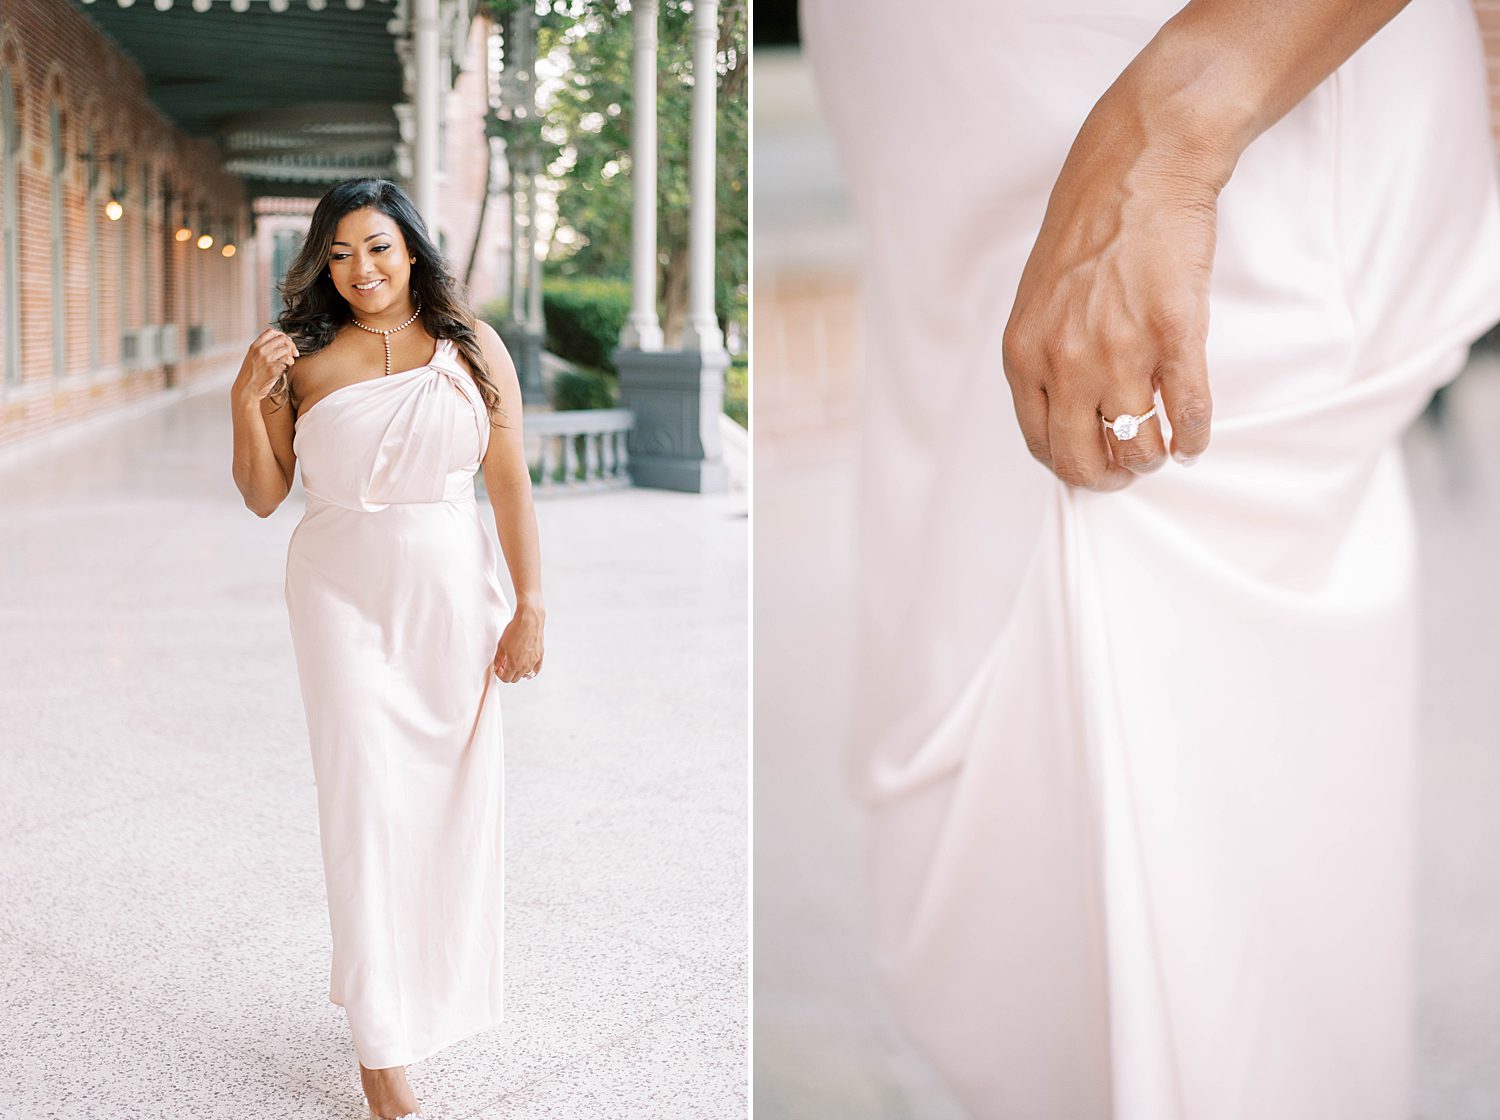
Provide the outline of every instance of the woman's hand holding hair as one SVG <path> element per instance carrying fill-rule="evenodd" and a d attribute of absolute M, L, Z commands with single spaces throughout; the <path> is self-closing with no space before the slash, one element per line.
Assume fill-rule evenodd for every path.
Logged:
<path fill-rule="evenodd" d="M 1122 414 L 1142 415 L 1152 408 L 1157 392 L 1172 429 L 1172 455 L 1188 464 L 1209 444 L 1212 408 L 1205 354 L 1218 197 L 1247 144 L 1288 111 L 1404 6 L 1406 0 L 1306 0 L 1298 5 L 1245 4 L 1230 0 L 1195 0 L 1170 19 L 1099 100 L 1078 133 L 1054 186 L 1035 245 L 1025 266 L 1004 335 L 1003 361 L 1020 427 L 1030 452 L 1068 485 L 1114 490 L 1163 465 L 1167 451 L 1158 422 L 1147 419 L 1133 438 L 1120 440 L 1103 424 Z"/>
<path fill-rule="evenodd" d="M 233 433 L 233 478 L 248 508 L 264 518 L 274 511 L 290 490 L 295 459 L 292 443 L 291 420 L 286 412 L 267 414 L 267 397 L 283 373 L 294 363 L 300 353 L 290 337 L 275 328 L 267 328 L 251 343 L 230 392 Z"/>
<path fill-rule="evenodd" d="M 278 379 L 300 356 L 300 351 L 288 335 L 273 327 L 267 327 L 251 344 L 244 359 L 232 391 L 238 400 L 259 402 L 268 396 Z"/>

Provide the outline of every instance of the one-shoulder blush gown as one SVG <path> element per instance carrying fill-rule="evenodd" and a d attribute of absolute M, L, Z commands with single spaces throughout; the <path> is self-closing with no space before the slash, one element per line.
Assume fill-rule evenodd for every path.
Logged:
<path fill-rule="evenodd" d="M 1246 151 L 1220 200 L 1207 359 L 1215 406 L 1212 445 L 1192 468 L 1168 465 L 1116 494 L 1068 489 L 1030 459 L 1020 439 L 1002 364 L 1002 333 L 1058 171 L 1087 112 L 1182 0 L 804 0 L 803 31 L 867 245 L 855 774 L 872 807 L 874 923 L 879 960 L 902 1020 L 975 1115 L 989 1120 L 1408 1120 L 1412 1110 L 1415 803 L 1414 532 L 1398 437 L 1500 313 L 1500 225 L 1483 53 L 1469 0 L 1413 2 Z"/>
<path fill-rule="evenodd" d="M 498 573 L 498 553 L 475 500 L 474 477 L 490 439 L 485 403 L 450 339 L 442 339 L 428 365 L 338 388 L 297 417 L 294 441 L 307 497 L 306 511 L 288 542 L 285 591 L 315 773 L 332 942 L 330 1000 L 346 1008 L 357 1056 L 370 1069 L 410 1064 L 501 1020 L 503 966 L 503 741 L 498 686 L 489 670 L 508 612 Z"/>

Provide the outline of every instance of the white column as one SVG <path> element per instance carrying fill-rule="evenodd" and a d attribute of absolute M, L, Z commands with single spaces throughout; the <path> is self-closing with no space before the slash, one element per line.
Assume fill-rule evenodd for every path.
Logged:
<path fill-rule="evenodd" d="M 413 39 L 416 82 L 414 105 L 416 119 L 413 176 L 413 200 L 422 217 L 433 242 L 437 243 L 437 174 L 441 103 L 441 64 L 438 19 L 438 0 L 414 0 Z"/>
<path fill-rule="evenodd" d="M 517 324 L 524 324 L 526 318 L 525 303 L 525 290 L 529 274 L 525 269 L 523 253 L 526 242 L 526 231 L 524 227 L 524 211 L 527 194 L 519 161 L 513 153 L 507 150 L 509 177 L 509 196 L 511 223 L 511 273 L 509 306 L 511 320 Z"/>
<path fill-rule="evenodd" d="M 527 240 L 529 270 L 528 305 L 528 326 L 531 331 L 539 335 L 545 332 L 542 264 L 538 251 L 538 213 L 536 184 L 540 178 L 539 169 L 530 177 L 531 189 L 528 193 L 530 219 L 529 226 L 530 235 Z M 532 160 L 540 158 L 533 155 Z"/>
<path fill-rule="evenodd" d="M 716 119 L 718 0 L 695 0 L 693 16 L 693 64 L 694 89 L 692 98 L 690 248 L 690 286 L 689 315 L 682 342 L 683 350 L 714 351 L 723 349 L 723 338 L 714 310 Z"/>
<path fill-rule="evenodd" d="M 634 82 L 631 180 L 633 193 L 632 251 L 632 309 L 620 338 L 622 348 L 649 351 L 660 351 L 664 343 L 656 309 L 657 245 L 656 213 L 657 197 L 656 166 L 657 152 L 656 100 L 658 0 L 637 0 L 633 6 Z"/>

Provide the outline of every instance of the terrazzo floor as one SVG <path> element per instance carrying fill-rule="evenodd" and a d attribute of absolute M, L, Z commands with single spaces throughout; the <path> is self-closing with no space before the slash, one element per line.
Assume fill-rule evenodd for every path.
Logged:
<path fill-rule="evenodd" d="M 229 415 L 221 386 L 0 459 L 0 1118 L 352 1118 L 366 1115 L 344 1011 L 326 999 L 330 945 L 313 778 L 281 589 L 286 541 L 302 510 L 300 487 L 264 522 L 244 509 L 229 474 Z M 506 1022 L 408 1069 L 427 1120 L 737 1119 L 747 1114 L 747 502 L 743 492 L 707 497 L 632 490 L 538 501 L 548 611 L 547 670 L 532 683 L 505 687 L 507 798 Z"/>

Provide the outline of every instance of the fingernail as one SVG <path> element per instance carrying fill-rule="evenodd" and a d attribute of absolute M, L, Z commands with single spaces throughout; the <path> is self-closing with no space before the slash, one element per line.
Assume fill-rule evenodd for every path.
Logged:
<path fill-rule="evenodd" d="M 1178 453 L 1174 453 L 1174 457 L 1179 464 L 1183 466 L 1192 466 L 1197 460 L 1199 456 L 1193 455 L 1185 455 Z"/>

